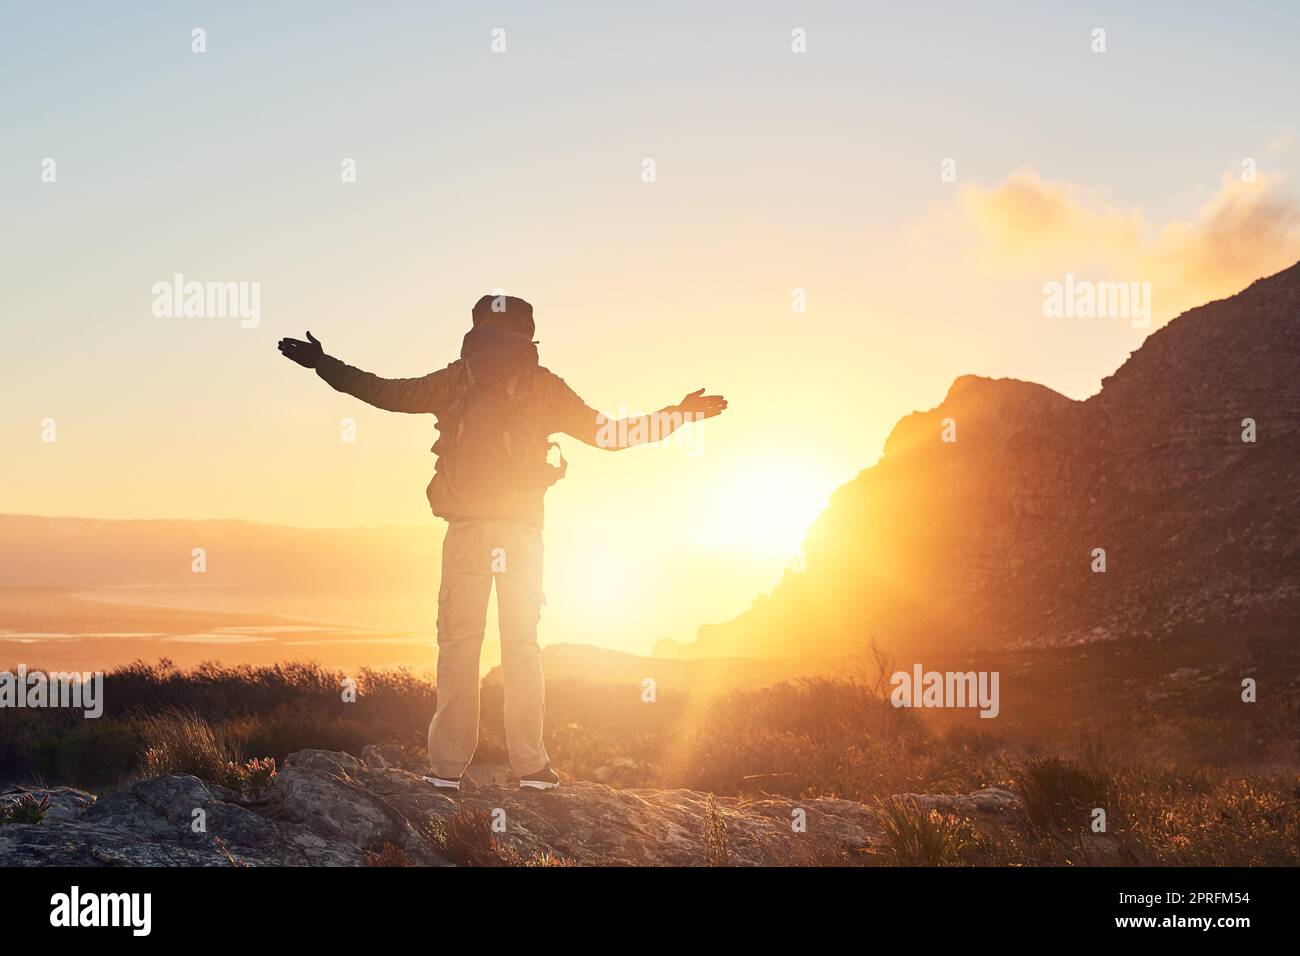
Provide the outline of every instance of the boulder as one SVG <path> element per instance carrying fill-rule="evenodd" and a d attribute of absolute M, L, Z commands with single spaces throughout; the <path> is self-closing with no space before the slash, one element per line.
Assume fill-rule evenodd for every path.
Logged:
<path fill-rule="evenodd" d="M 0 825 L 0 865 L 151 866 L 292 865 L 351 866 L 383 859 L 433 866 L 459 862 L 514 864 L 645 865 L 789 865 L 848 860 L 872 848 L 880 833 L 873 808 L 856 802 L 828 798 L 747 800 L 687 790 L 618 789 L 596 782 L 571 782 L 554 791 L 525 791 L 498 783 L 499 773 L 478 774 L 480 784 L 459 794 L 436 790 L 413 772 L 391 765 L 401 754 L 367 747 L 365 760 L 340 752 L 309 750 L 293 753 L 269 784 L 253 798 L 184 774 L 141 780 L 101 797 L 70 788 L 8 790 L 0 801 L 49 795 L 52 807 L 41 823 Z M 1018 812 L 1017 797 L 992 787 L 971 795 L 903 795 L 921 806 L 970 815 L 1006 815 Z"/>

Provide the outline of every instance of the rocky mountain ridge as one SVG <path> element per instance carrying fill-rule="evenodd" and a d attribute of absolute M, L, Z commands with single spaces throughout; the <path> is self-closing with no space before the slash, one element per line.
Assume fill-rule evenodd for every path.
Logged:
<path fill-rule="evenodd" d="M 1300 619 L 1300 263 L 1226 299 L 1193 309 L 1154 332 L 1089 400 L 1075 401 L 1037 384 L 1008 379 L 958 377 L 940 406 L 904 417 L 892 431 L 879 462 L 839 489 L 806 538 L 804 570 L 788 573 L 772 593 L 730 623 L 701 627 L 696 644 L 660 646 L 667 656 L 842 654 L 863 646 L 870 635 L 904 649 L 1055 646 L 1131 638 L 1163 639 L 1208 628 L 1244 640 L 1266 628 L 1282 633 Z M 1104 550 L 1105 572 L 1095 571 L 1098 549 Z"/>

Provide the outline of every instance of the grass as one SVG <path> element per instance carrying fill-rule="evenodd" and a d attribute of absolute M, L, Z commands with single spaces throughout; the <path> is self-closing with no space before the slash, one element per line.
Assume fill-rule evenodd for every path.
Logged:
<path fill-rule="evenodd" d="M 175 767 L 195 765 L 219 783 L 226 771 L 216 769 L 241 754 L 283 762 L 291 752 L 311 747 L 359 753 L 364 744 L 388 741 L 421 742 L 437 700 L 432 684 L 405 671 L 362 671 L 357 677 L 359 693 L 356 703 L 343 703 L 341 689 L 343 675 L 312 664 L 290 664 L 267 667 L 224 667 L 208 664 L 184 671 L 165 661 L 150 665 L 138 662 L 105 675 L 103 717 L 89 721 L 78 712 L 55 709 L 6 711 L 0 722 L 0 781 L 40 779 L 92 789 L 110 788 L 161 765 L 146 763 L 146 752 L 156 750 L 153 760 Z M 178 714 L 204 722 L 216 739 L 193 745 L 170 737 L 158 721 L 175 719 Z M 195 724 L 196 733 L 202 736 L 208 732 Z"/>
<path fill-rule="evenodd" d="M 276 761 L 271 757 L 244 759 L 239 748 L 223 730 L 218 730 L 197 714 L 177 709 L 145 718 L 140 725 L 145 745 L 141 758 L 141 772 L 147 777 L 175 774 L 192 775 L 235 791 L 255 796 L 268 785 L 276 773 Z"/>
<path fill-rule="evenodd" d="M 540 852 L 529 855 L 522 854 L 507 841 L 499 838 L 492 825 L 492 815 L 487 809 L 478 809 L 462 802 L 444 822 L 438 821 L 432 824 L 428 837 L 433 848 L 451 862 L 461 866 L 486 867 L 533 867 L 572 866 L 572 861 L 551 852 Z"/>
<path fill-rule="evenodd" d="M 191 712 L 172 710 L 145 719 L 142 724 L 145 748 L 141 760 L 141 772 L 147 777 L 171 774 L 190 774 L 205 780 L 238 789 L 238 780 L 232 768 L 236 764 L 237 752 L 206 720 Z"/>
<path fill-rule="evenodd" d="M 973 841 L 972 828 L 967 821 L 953 814 L 943 814 L 936 810 L 923 810 L 913 802 L 897 798 L 877 801 L 877 819 L 882 831 L 881 852 L 891 865 L 932 867 L 958 865 L 962 862 L 962 853 Z"/>
<path fill-rule="evenodd" d="M 706 801 L 704 827 L 704 843 L 706 850 L 706 858 L 708 866 L 719 867 L 731 866 L 732 861 L 725 820 L 718 807 L 713 794 L 709 794 Z"/>
<path fill-rule="evenodd" d="M 1113 825 L 1111 801 L 1112 784 L 1104 772 L 1085 768 L 1073 761 L 1057 757 L 1043 757 L 1026 760 L 1016 769 L 1016 787 L 1023 801 L 1026 815 L 1031 825 L 1041 831 L 1075 831 L 1088 828 L 1097 810 L 1105 811 L 1108 827 Z"/>
<path fill-rule="evenodd" d="M 822 678 L 698 699 L 661 687 L 655 704 L 643 703 L 639 686 L 553 680 L 547 690 L 547 746 L 554 764 L 576 780 L 592 780 L 618 758 L 628 758 L 618 778 L 624 785 L 699 791 L 741 799 L 839 797 L 875 806 L 885 837 L 871 860 L 841 846 L 816 847 L 800 865 L 894 861 L 908 865 L 1005 864 L 1300 865 L 1300 785 L 1295 754 L 1244 766 L 1185 755 L 1163 758 L 1140 752 L 1112 726 L 1066 745 L 1015 732 L 1014 725 L 892 708 L 873 681 Z M 311 747 L 360 753 L 366 743 L 395 743 L 420 753 L 437 695 L 431 683 L 405 671 L 361 672 L 354 704 L 342 701 L 341 674 L 310 665 L 179 670 L 165 663 L 116 670 L 105 677 L 105 716 L 95 721 L 57 710 L 10 710 L 0 721 L 0 780 L 106 789 L 142 775 L 187 772 L 246 793 L 264 789 L 290 752 Z M 890 800 L 903 793 L 968 793 L 994 784 L 1016 792 L 1025 812 L 1015 820 L 957 820 Z M 564 859 L 522 859 L 481 819 L 464 817 L 428 834 L 429 843 L 474 865 L 566 865 Z M 499 686 L 483 691 L 481 761 L 505 759 Z M 725 866 L 730 854 L 725 824 L 715 806 L 702 822 L 708 836 L 708 863 Z M 1094 809 L 1106 810 L 1106 833 L 1091 832 Z"/>

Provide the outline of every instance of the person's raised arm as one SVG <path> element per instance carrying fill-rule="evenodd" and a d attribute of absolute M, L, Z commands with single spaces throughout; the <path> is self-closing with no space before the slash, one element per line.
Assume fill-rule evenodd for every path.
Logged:
<path fill-rule="evenodd" d="M 289 338 L 281 339 L 277 347 L 283 355 L 301 366 L 314 369 L 320 377 L 336 390 L 349 394 L 371 405 L 389 411 L 409 413 L 437 413 L 446 391 L 444 369 L 418 378 L 386 379 L 353 367 L 325 353 L 319 341 L 308 331 L 306 341 Z"/>
<path fill-rule="evenodd" d="M 611 419 L 590 407 L 558 376 L 549 375 L 547 404 L 550 415 L 551 431 L 569 434 L 591 446 L 608 450 L 619 450 L 664 439 L 686 423 L 716 416 L 727 408 L 727 402 L 722 396 L 704 395 L 704 388 L 690 393 L 678 404 L 670 405 L 649 414 L 618 419 Z"/>

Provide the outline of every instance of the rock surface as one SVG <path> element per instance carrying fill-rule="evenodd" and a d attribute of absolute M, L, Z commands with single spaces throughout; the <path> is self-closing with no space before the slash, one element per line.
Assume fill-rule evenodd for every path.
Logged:
<path fill-rule="evenodd" d="M 871 807 L 839 799 L 745 800 L 686 790 L 615 789 L 599 783 L 571 782 L 551 792 L 523 791 L 493 782 L 500 773 L 474 769 L 480 784 L 458 795 L 437 791 L 401 766 L 403 756 L 393 748 L 367 747 L 364 761 L 345 753 L 310 750 L 294 753 L 261 794 L 245 796 L 191 776 L 173 775 L 139 781 L 99 798 L 68 787 L 47 790 L 12 788 L 0 794 L 0 805 L 31 795 L 49 795 L 52 806 L 42 823 L 0 825 L 0 866 L 89 866 L 364 865 L 375 852 L 416 865 L 448 865 L 453 862 L 568 863 L 583 865 L 792 865 L 846 860 L 871 848 L 880 831 Z M 949 812 L 1002 818 L 1020 812 L 1017 799 L 1005 791 L 988 790 L 967 796 L 906 795 L 908 799 Z M 802 833 L 791 825 L 800 815 L 807 823 Z"/>

